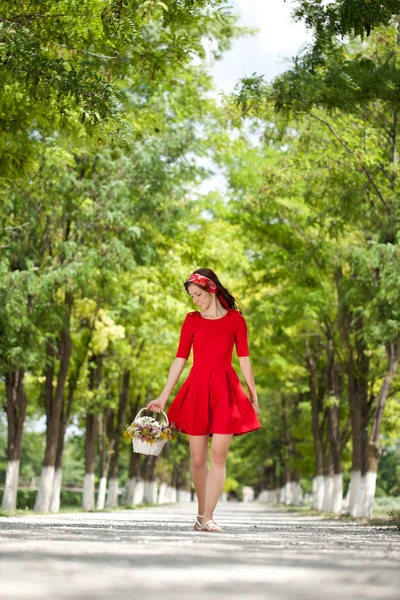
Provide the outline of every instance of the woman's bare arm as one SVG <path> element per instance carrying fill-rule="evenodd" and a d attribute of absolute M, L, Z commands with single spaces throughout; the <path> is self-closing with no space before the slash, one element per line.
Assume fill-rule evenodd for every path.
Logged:
<path fill-rule="evenodd" d="M 169 397 L 179 378 L 186 363 L 186 359 L 178 357 L 176 357 L 170 367 L 166 383 L 160 395 L 157 399 L 153 400 L 147 405 L 147 409 L 151 411 L 160 413 L 162 408 L 164 409 Z"/>
<path fill-rule="evenodd" d="M 258 416 L 259 413 L 258 398 L 256 390 L 256 386 L 251 364 L 249 356 L 239 357 L 239 364 L 245 380 L 249 393 L 250 400 Z"/>

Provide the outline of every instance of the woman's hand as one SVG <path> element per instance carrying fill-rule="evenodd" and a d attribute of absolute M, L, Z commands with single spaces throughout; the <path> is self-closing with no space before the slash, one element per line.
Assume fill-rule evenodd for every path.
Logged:
<path fill-rule="evenodd" d="M 250 396 L 250 400 L 253 407 L 258 417 L 260 411 L 258 403 L 258 398 L 255 394 L 255 396 Z"/>
<path fill-rule="evenodd" d="M 165 408 L 166 402 L 159 400 L 161 399 L 156 399 L 151 401 L 150 402 L 146 408 L 150 411 L 160 413 Z"/>

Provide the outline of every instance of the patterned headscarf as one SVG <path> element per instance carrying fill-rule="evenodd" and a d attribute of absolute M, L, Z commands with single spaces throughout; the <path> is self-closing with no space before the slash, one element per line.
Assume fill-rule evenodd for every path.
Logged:
<path fill-rule="evenodd" d="M 227 309 L 230 307 L 224 297 L 218 291 L 216 283 L 204 275 L 196 273 L 192 273 L 186 281 L 194 283 L 206 289 L 210 293 L 216 293 L 222 305 Z"/>

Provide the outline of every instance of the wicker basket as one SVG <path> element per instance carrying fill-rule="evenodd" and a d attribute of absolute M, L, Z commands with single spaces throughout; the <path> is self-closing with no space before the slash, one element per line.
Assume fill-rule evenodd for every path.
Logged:
<path fill-rule="evenodd" d="M 152 444 L 149 443 L 138 438 L 132 437 L 133 452 L 149 455 L 158 456 L 167 441 L 166 439 L 157 440 Z M 134 420 L 134 422 L 140 421 L 140 417 L 138 420 L 140 413 L 148 409 L 144 408 L 139 411 Z M 166 421 L 167 425 L 169 425 L 169 421 L 167 416 L 163 410 L 161 409 Z M 158 422 L 154 420 L 156 423 Z"/>

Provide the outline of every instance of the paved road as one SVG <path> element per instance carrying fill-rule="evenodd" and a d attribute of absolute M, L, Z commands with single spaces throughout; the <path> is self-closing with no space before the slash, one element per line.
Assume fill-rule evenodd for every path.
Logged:
<path fill-rule="evenodd" d="M 218 508 L 216 517 L 225 530 L 223 534 L 197 533 L 192 530 L 194 503 L 109 513 L 67 514 L 17 518 L 0 518 L 0 598 L 6 600 L 23 599 L 60 600 L 139 599 L 163 600 L 226 599 L 277 600 L 400 600 L 400 531 L 392 529 L 364 526 L 276 511 L 263 505 L 226 503 Z"/>

